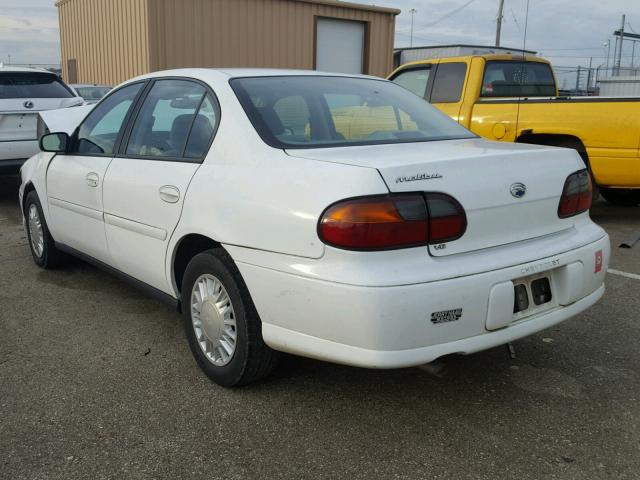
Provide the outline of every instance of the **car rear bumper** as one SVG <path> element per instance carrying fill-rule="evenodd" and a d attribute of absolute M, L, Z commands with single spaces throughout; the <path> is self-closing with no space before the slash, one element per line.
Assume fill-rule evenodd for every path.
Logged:
<path fill-rule="evenodd" d="M 263 322 L 262 331 L 265 342 L 274 349 L 333 362 L 372 368 L 399 368 L 427 363 L 443 355 L 455 353 L 469 354 L 524 337 L 575 316 L 597 302 L 604 293 L 604 279 L 610 252 L 609 239 L 606 235 L 597 241 L 570 251 L 523 264 L 477 274 L 417 284 L 377 287 L 367 287 L 324 281 L 239 262 L 237 263 Z M 533 308 L 531 314 L 513 315 L 513 285 L 531 275 L 548 277 L 551 281 L 553 298 L 547 307 Z M 598 256 L 603 259 L 599 269 L 595 267 Z"/>
<path fill-rule="evenodd" d="M 470 354 L 498 346 L 527 336 L 550 327 L 578 314 L 595 304 L 604 294 L 605 288 L 602 284 L 595 292 L 567 307 L 500 330 L 449 342 L 417 348 L 398 350 L 372 350 L 339 343 L 307 335 L 270 324 L 263 324 L 263 335 L 267 344 L 276 349 L 303 356 L 349 365 L 368 368 L 401 368 L 422 365 L 448 354 Z"/>
<path fill-rule="evenodd" d="M 20 162 L 19 166 L 27 159 L 40 151 L 39 149 L 38 140 L 20 140 L 18 141 L 0 141 L 0 167 L 4 166 L 9 167 L 13 161 L 15 163 Z"/>

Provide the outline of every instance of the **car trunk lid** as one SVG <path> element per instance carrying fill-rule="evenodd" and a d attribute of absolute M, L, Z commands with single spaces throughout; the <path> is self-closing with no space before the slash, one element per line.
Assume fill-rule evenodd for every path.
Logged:
<path fill-rule="evenodd" d="M 572 150 L 490 142 L 480 139 L 318 149 L 309 150 L 303 149 L 287 150 L 290 155 L 325 161 L 350 164 L 377 169 L 391 192 L 441 192 L 454 197 L 465 209 L 468 228 L 462 237 L 453 241 L 428 247 L 432 256 L 444 256 L 489 248 L 552 234 L 573 226 L 573 218 L 559 219 L 557 211 L 564 184 L 568 175 L 584 167 L 577 153 Z"/>

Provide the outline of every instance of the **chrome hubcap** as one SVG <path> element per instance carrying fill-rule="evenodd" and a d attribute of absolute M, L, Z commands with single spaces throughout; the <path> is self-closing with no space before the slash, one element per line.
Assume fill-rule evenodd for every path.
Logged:
<path fill-rule="evenodd" d="M 30 204 L 28 212 L 28 224 L 31 247 L 35 255 L 39 258 L 42 256 L 44 248 L 44 236 L 42 223 L 37 208 L 35 204 Z"/>
<path fill-rule="evenodd" d="M 210 362 L 217 366 L 224 366 L 232 360 L 236 347 L 237 330 L 234 309 L 227 291 L 219 280 L 211 274 L 204 274 L 197 279 L 192 290 L 191 299 L 191 318 L 197 341 L 202 351 Z"/>

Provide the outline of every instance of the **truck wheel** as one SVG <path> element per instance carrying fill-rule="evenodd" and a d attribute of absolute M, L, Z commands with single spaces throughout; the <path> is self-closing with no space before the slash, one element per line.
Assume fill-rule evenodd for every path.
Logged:
<path fill-rule="evenodd" d="M 55 243 L 48 229 L 39 199 L 36 191 L 32 190 L 27 194 L 24 213 L 26 221 L 26 225 L 27 235 L 31 252 L 35 263 L 39 266 L 45 269 L 50 269 L 55 268 L 65 263 L 68 258 L 66 254 L 56 248 Z"/>
<path fill-rule="evenodd" d="M 600 187 L 600 194 L 609 202 L 615 205 L 626 206 L 635 206 L 640 204 L 640 189 L 622 189 L 604 188 Z"/>
<path fill-rule="evenodd" d="M 276 367 L 279 353 L 271 349 L 263 342 L 261 331 L 261 321 L 253 303 L 248 290 L 234 262 L 223 248 L 215 248 L 194 256 L 187 266 L 182 284 L 182 306 L 185 332 L 192 352 L 201 369 L 217 384 L 227 387 L 246 385 L 267 375 Z"/>

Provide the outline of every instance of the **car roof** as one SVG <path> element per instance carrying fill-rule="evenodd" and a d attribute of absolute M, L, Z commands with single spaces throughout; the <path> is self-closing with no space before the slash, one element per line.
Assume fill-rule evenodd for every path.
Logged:
<path fill-rule="evenodd" d="M 197 78 L 202 77 L 214 77 L 230 79 L 232 78 L 253 77 L 294 76 L 328 76 L 339 77 L 362 78 L 381 80 L 381 78 L 367 75 L 349 74 L 330 72 L 323 72 L 312 70 L 280 69 L 266 68 L 181 68 L 154 72 L 137 77 L 130 80 L 137 80 L 151 78 L 172 76 Z"/>

